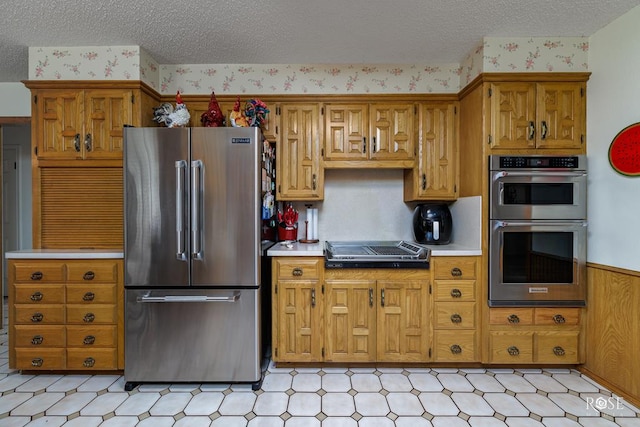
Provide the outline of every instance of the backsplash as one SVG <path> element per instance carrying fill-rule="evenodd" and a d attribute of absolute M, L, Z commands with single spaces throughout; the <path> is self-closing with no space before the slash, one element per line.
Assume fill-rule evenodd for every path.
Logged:
<path fill-rule="evenodd" d="M 141 46 L 65 47 L 29 47 L 29 80 L 141 80 L 163 94 L 173 94 L 179 91 L 186 94 L 208 94 L 212 92 L 234 94 L 367 94 L 410 93 L 456 93 L 482 72 L 565 72 L 588 71 L 588 37 L 536 38 L 501 38 L 485 37 L 481 44 L 474 48 L 460 64 L 213 64 L 158 64 Z"/>

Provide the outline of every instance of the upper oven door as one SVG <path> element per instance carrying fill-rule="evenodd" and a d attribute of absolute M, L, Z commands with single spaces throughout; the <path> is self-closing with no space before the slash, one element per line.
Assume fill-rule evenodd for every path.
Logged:
<path fill-rule="evenodd" d="M 516 219 L 586 219 L 586 193 L 587 177 L 585 171 L 510 171 L 500 170 L 490 172 L 490 218 L 507 220 Z"/>

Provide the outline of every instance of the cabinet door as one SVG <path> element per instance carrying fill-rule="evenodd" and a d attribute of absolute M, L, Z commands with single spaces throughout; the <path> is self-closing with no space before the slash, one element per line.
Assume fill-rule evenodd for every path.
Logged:
<path fill-rule="evenodd" d="M 326 343 L 325 360 L 335 362 L 368 362 L 375 361 L 376 354 L 375 299 L 376 284 L 374 280 L 327 280 L 326 285 L 326 297 L 325 301 L 326 319 Z"/>
<path fill-rule="evenodd" d="M 562 149 L 570 148 L 575 149 L 580 149 L 584 143 L 586 102 L 584 83 L 545 83 L 537 85 L 537 124 L 538 128 L 537 148 Z"/>
<path fill-rule="evenodd" d="M 372 104 L 370 107 L 370 135 L 371 141 L 368 141 L 370 153 L 369 158 L 377 160 L 410 160 L 414 158 L 414 124 L 415 106 L 412 104 Z"/>
<path fill-rule="evenodd" d="M 529 83 L 511 82 L 490 84 L 490 141 L 492 149 L 531 149 L 536 147 L 536 93 L 535 84 Z"/>
<path fill-rule="evenodd" d="M 362 160 L 367 158 L 368 112 L 367 104 L 325 104 L 325 160 L 329 161 L 334 160 Z"/>
<path fill-rule="evenodd" d="M 40 90 L 35 93 L 33 101 L 34 121 L 34 135 L 37 147 L 37 158 L 42 159 L 69 159 L 82 158 L 82 139 L 84 112 L 84 96 L 82 91 L 72 90 Z"/>
<path fill-rule="evenodd" d="M 377 360 L 392 362 L 423 362 L 428 360 L 429 335 L 428 322 L 429 314 L 428 299 L 428 283 L 416 280 L 407 281 L 379 280 L 377 284 L 379 301 L 377 317 Z"/>
<path fill-rule="evenodd" d="M 425 104 L 420 106 L 419 115 L 418 161 L 415 169 L 405 171 L 405 200 L 455 200 L 457 195 L 458 143 L 456 134 L 457 124 L 457 103 L 444 103 L 442 104 Z"/>
<path fill-rule="evenodd" d="M 133 93 L 129 90 L 108 90 L 85 90 L 85 116 L 84 131 L 82 139 L 84 158 L 89 159 L 122 159 L 123 141 L 123 126 L 127 124 L 132 125 L 133 115 L 132 108 Z"/>
<path fill-rule="evenodd" d="M 321 167 L 320 146 L 322 138 L 322 132 L 320 124 L 319 104 L 281 104 L 281 120 L 282 132 L 280 144 L 276 149 L 277 155 L 278 200 L 321 200 L 323 196 L 323 171 Z"/>
<path fill-rule="evenodd" d="M 274 314 L 277 318 L 277 340 L 274 351 L 274 360 L 281 362 L 310 362 L 322 360 L 322 352 L 321 309 L 322 305 L 319 281 L 279 281 L 275 290 L 277 302 L 277 309 Z"/>

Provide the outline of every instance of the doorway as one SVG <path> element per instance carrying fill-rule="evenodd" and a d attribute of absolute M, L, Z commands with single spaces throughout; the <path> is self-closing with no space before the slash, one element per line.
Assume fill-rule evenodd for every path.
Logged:
<path fill-rule="evenodd" d="M 32 211 L 31 202 L 31 160 L 30 156 L 31 138 L 31 130 L 29 122 L 19 123 L 0 124 L 0 133 L 2 181 L 1 191 L 2 209 L 2 231 L 0 235 L 2 244 L 2 296 L 8 296 L 6 260 L 4 256 L 5 252 L 14 250 L 31 248 L 32 241 L 31 226 Z"/>

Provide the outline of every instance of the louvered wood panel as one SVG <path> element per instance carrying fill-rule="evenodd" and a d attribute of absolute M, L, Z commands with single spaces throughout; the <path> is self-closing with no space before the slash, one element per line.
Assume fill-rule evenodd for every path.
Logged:
<path fill-rule="evenodd" d="M 41 168 L 41 248 L 104 248 L 121 249 L 123 245 L 123 181 L 121 168 L 75 167 L 66 168 Z"/>

